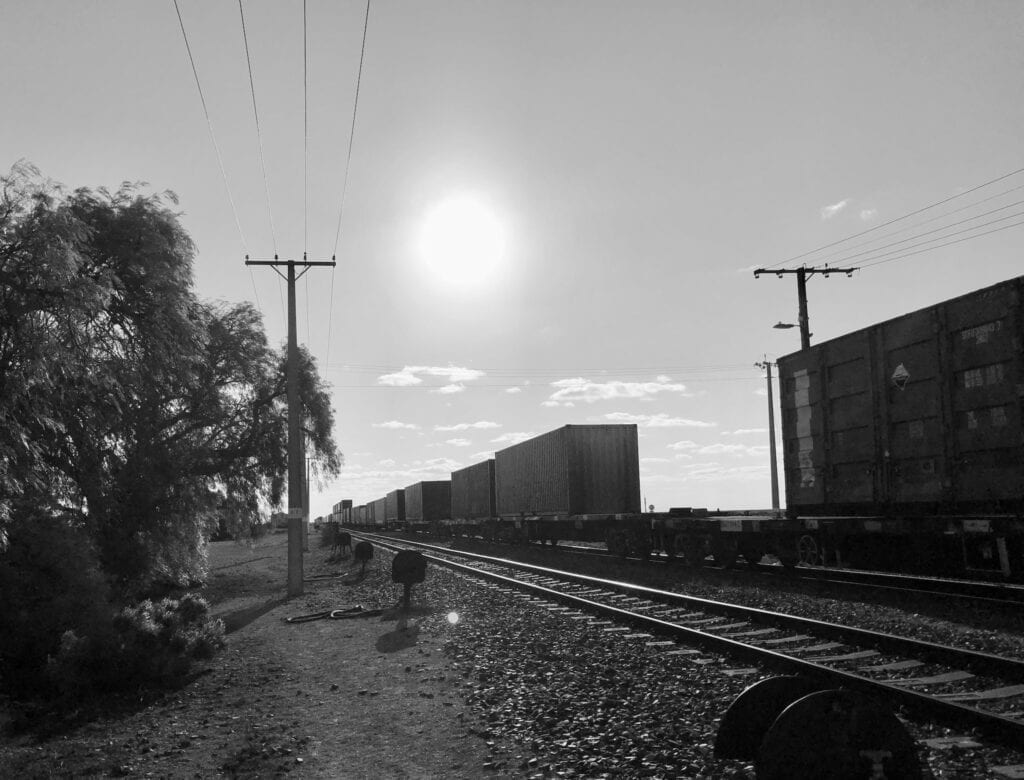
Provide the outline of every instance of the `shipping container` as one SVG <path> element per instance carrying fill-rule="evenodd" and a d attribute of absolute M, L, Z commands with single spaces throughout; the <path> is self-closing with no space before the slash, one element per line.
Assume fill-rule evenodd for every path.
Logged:
<path fill-rule="evenodd" d="M 453 521 L 481 520 L 496 517 L 495 478 L 495 460 L 492 459 L 452 472 L 451 477 L 451 516 Z"/>
<path fill-rule="evenodd" d="M 386 497 L 386 520 L 389 527 L 403 526 L 406 520 L 405 505 L 405 492 L 402 488 L 388 493 Z"/>
<path fill-rule="evenodd" d="M 550 516 L 633 513 L 641 512 L 637 425 L 568 425 L 497 452 L 495 456 L 496 513 L 501 516 L 527 515 Z"/>
<path fill-rule="evenodd" d="M 386 498 L 383 497 L 372 502 L 372 524 L 381 527 L 386 527 L 387 525 Z"/>
<path fill-rule="evenodd" d="M 449 518 L 451 502 L 451 480 L 442 481 L 428 481 L 420 482 L 405 488 L 405 515 L 408 523 L 428 523 Z"/>
<path fill-rule="evenodd" d="M 833 339 L 779 359 L 784 457 L 788 509 L 803 514 L 912 514 L 1018 512 L 1024 505 L 1024 444 L 1022 440 L 1021 409 L 1024 390 L 1024 363 L 1021 295 L 1023 276 Z"/>

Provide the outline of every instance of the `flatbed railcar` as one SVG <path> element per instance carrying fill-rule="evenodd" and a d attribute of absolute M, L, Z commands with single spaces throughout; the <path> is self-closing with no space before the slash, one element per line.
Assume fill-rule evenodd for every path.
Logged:
<path fill-rule="evenodd" d="M 876 565 L 904 570 L 955 571 L 1019 578 L 1024 570 L 1024 428 L 1021 423 L 1024 394 L 1024 277 L 1019 277 L 853 332 L 779 359 L 786 494 L 789 518 L 799 523 L 804 550 L 824 550 L 829 562 Z"/>
<path fill-rule="evenodd" d="M 453 472 L 445 507 L 437 503 L 426 520 L 413 486 L 405 489 L 409 530 L 439 530 L 510 541 L 600 540 L 612 551 L 645 557 L 657 551 L 699 566 L 710 554 L 719 565 L 730 566 L 740 557 L 752 563 L 771 553 L 785 566 L 807 563 L 1024 580 L 1024 277 L 1019 277 L 816 345 L 778 359 L 787 511 L 726 514 L 682 507 L 659 513 L 641 511 L 636 425 L 565 426 L 497 452 L 494 459 Z"/>
<path fill-rule="evenodd" d="M 451 480 L 435 480 L 419 482 L 404 488 L 406 526 L 411 531 L 426 531 L 437 534 L 445 527 L 451 516 Z"/>

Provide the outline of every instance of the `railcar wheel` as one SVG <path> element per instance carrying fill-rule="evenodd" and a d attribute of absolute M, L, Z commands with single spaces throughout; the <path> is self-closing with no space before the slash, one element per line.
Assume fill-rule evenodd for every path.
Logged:
<path fill-rule="evenodd" d="M 725 569 L 729 569 L 734 566 L 738 555 L 738 550 L 735 540 L 723 539 L 715 539 L 712 548 L 712 553 L 715 564 Z"/>
<path fill-rule="evenodd" d="M 819 564 L 821 558 L 819 548 L 816 540 L 813 536 L 805 534 L 798 539 L 797 550 L 799 562 L 808 565 L 815 566 Z"/>
<path fill-rule="evenodd" d="M 740 554 L 748 564 L 752 566 L 760 563 L 763 557 L 763 550 L 758 547 L 747 545 L 743 545 L 740 550 Z"/>
<path fill-rule="evenodd" d="M 620 530 L 614 529 L 607 532 L 605 541 L 606 547 L 610 553 L 624 559 L 628 553 L 628 546 L 625 534 Z"/>
<path fill-rule="evenodd" d="M 629 540 L 629 546 L 636 556 L 645 561 L 649 560 L 652 550 L 652 546 L 650 541 L 646 534 L 639 533 L 637 534 L 631 534 Z"/>
<path fill-rule="evenodd" d="M 687 564 L 694 567 L 698 567 L 703 566 L 707 552 L 704 539 L 699 537 L 687 538 L 680 535 L 677 539 L 677 544 L 682 538 L 682 552 Z"/>
<path fill-rule="evenodd" d="M 790 539 L 783 542 L 774 552 L 780 563 L 785 569 L 793 569 L 800 560 L 796 540 Z"/>

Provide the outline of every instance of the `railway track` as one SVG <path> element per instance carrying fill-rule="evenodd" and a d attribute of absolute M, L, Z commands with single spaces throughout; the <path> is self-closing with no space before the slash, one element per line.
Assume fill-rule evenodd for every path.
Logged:
<path fill-rule="evenodd" d="M 960 729 L 974 729 L 1002 745 L 1024 745 L 1024 661 L 853 627 L 680 594 L 411 541 L 359 533 L 366 538 L 393 549 L 414 548 L 428 553 L 429 560 L 550 605 L 546 608 L 564 613 L 568 618 L 603 622 L 605 630 L 647 640 L 694 663 L 714 663 L 713 654 L 721 654 L 759 667 L 728 670 L 732 674 L 752 674 L 765 668 L 810 678 L 824 686 L 860 692 L 927 719 Z"/>
<path fill-rule="evenodd" d="M 769 576 L 781 576 L 793 580 L 848 586 L 854 586 L 910 595 L 937 595 L 980 604 L 1024 610 L 1024 586 L 1005 583 L 927 577 L 874 571 L 800 566 L 792 569 L 773 564 L 755 564 L 737 570 Z M 594 557 L 616 557 L 605 548 L 561 543 L 556 547 L 567 554 Z M 664 565 L 676 565 L 680 559 L 670 559 L 660 555 L 651 559 Z M 707 565 L 708 571 L 724 571 L 724 567 Z M 634 561 L 641 562 L 640 558 L 629 558 Z"/>

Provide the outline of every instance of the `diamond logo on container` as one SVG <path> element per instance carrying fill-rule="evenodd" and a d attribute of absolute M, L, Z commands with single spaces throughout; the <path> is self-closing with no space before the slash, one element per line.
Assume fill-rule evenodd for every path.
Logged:
<path fill-rule="evenodd" d="M 893 372 L 891 379 L 894 386 L 903 391 L 910 377 L 910 374 L 904 365 L 905 364 L 900 363 Z"/>

